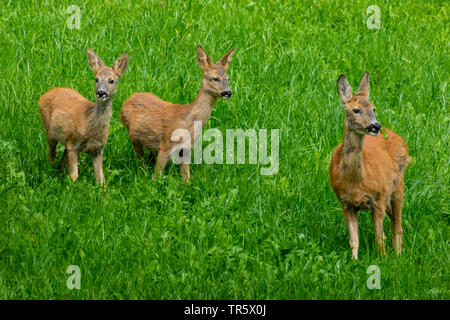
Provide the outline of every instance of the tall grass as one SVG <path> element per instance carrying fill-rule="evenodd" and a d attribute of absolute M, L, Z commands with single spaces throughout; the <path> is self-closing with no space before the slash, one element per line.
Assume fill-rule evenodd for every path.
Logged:
<path fill-rule="evenodd" d="M 449 181 L 450 119 L 448 110 L 449 50 L 449 5 L 442 1 L 376 2 L 381 11 L 381 29 L 366 28 L 366 9 L 373 2 L 321 1 L 155 1 L 151 2 L 93 1 L 3 1 L 0 11 L 0 221 L 0 299 L 76 299 L 449 299 Z M 233 97 L 229 101 L 218 100 L 205 129 L 280 129 L 280 171 L 274 176 L 261 176 L 258 165 L 191 165 L 192 184 L 182 185 L 178 168 L 171 164 L 161 180 L 152 180 L 151 169 L 143 174 L 125 131 L 117 116 L 122 104 L 133 92 L 150 91 L 168 101 L 187 104 L 195 99 L 202 76 L 195 57 L 195 45 L 201 44 L 215 61 L 233 47 L 238 48 L 229 69 Z M 352 261 L 345 221 L 328 181 L 328 165 L 333 148 L 342 140 L 344 117 L 335 87 L 339 74 L 344 73 L 355 89 L 366 69 L 371 75 L 371 97 L 381 124 L 403 136 L 414 159 L 405 176 L 406 191 L 403 209 L 404 251 L 398 259 L 390 249 L 385 260 L 378 255 L 370 213 L 360 212 L 360 260 Z M 41 94 L 55 86 L 72 87 L 93 101 L 94 97 L 94 76 L 87 66 L 86 47 L 92 47 L 108 66 L 124 51 L 130 54 L 130 66 L 120 81 L 115 99 L 104 163 L 107 191 L 96 185 L 89 155 L 80 156 L 79 180 L 75 183 L 48 164 L 44 129 L 40 121 L 37 102 Z M 81 290 L 67 290 L 67 266 L 78 265 L 81 270 Z M 369 265 L 380 266 L 382 290 L 369 290 L 366 285 Z M 68 5 L 78 5 L 82 12 L 80 29 L 67 29 Z M 389 218 L 385 220 L 386 238 L 390 239 Z"/>

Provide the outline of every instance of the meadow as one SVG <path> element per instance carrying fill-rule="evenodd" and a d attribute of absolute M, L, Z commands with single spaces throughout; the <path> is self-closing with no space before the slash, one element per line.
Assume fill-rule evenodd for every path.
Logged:
<path fill-rule="evenodd" d="M 0 299 L 450 299 L 449 222 L 449 184 L 450 116 L 448 108 L 449 54 L 449 4 L 444 1 L 248 1 L 77 1 L 2 1 L 0 8 Z M 233 98 L 217 101 L 205 129 L 216 128 L 224 134 L 227 129 L 280 129 L 279 172 L 273 175 L 260 175 L 261 164 L 191 164 L 191 184 L 182 183 L 178 167 L 170 163 L 161 180 L 152 179 L 152 167 L 142 170 L 118 115 L 124 101 L 134 92 L 151 91 L 166 101 L 189 103 L 195 99 L 202 79 L 194 48 L 200 43 L 215 62 L 233 47 L 237 49 L 228 71 Z M 414 161 L 406 170 L 403 212 L 404 243 L 402 256 L 396 257 L 391 247 L 389 217 L 384 222 L 388 251 L 385 259 L 378 254 L 370 212 L 359 213 L 360 248 L 358 261 L 353 261 L 348 243 L 348 231 L 339 204 L 329 184 L 328 167 L 333 149 L 343 140 L 344 117 L 335 85 L 340 74 L 345 74 L 355 91 L 366 69 L 371 75 L 371 101 L 377 108 L 377 121 L 404 137 Z M 96 185 L 90 155 L 81 154 L 78 179 L 75 183 L 48 163 L 45 134 L 38 112 L 38 98 L 54 86 L 73 88 L 94 102 L 94 75 L 87 65 L 86 50 L 89 46 L 110 66 L 121 53 L 128 52 L 131 60 L 115 95 L 109 137 L 103 161 L 107 189 Z M 69 265 L 79 265 L 81 272 L 81 289 L 69 290 L 66 285 Z M 375 3 L 380 9 L 381 24 L 379 29 L 368 29 L 366 9 Z M 372 265 L 380 267 L 381 289 L 369 289 L 367 268 Z M 80 29 L 68 27 L 68 6 L 76 5 L 81 9 Z M 58 160 L 64 148 L 59 146 Z"/>

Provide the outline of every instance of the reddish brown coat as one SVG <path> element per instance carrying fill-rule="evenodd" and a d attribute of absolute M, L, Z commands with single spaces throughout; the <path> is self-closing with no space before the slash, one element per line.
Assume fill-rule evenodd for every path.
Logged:
<path fill-rule="evenodd" d="M 348 226 L 353 257 L 357 259 L 359 243 L 358 234 L 358 210 L 365 209 L 371 210 L 376 234 L 376 240 L 381 252 L 385 252 L 382 223 L 386 211 L 390 216 L 393 236 L 392 243 L 398 255 L 401 251 L 402 241 L 401 213 L 404 187 L 403 182 L 404 169 L 411 160 L 408 154 L 408 149 L 402 137 L 387 129 L 383 128 L 386 138 L 381 134 L 374 136 L 381 129 L 375 118 L 375 108 L 369 101 L 369 77 L 367 72 L 362 80 L 357 94 L 353 96 L 351 88 L 344 76 L 339 77 L 338 91 L 343 109 L 346 114 L 344 137 L 344 142 L 337 146 L 333 153 L 329 169 L 330 182 L 333 190 L 341 203 L 345 219 Z"/>
<path fill-rule="evenodd" d="M 107 141 L 109 132 L 109 125 L 112 109 L 112 104 L 117 82 L 128 65 L 128 55 L 124 54 L 116 60 L 113 68 L 106 67 L 103 62 L 92 50 L 88 48 L 87 53 L 90 68 L 96 75 L 96 83 L 97 103 L 91 102 L 73 89 L 56 87 L 43 94 L 39 101 L 41 119 L 43 123 L 49 148 L 49 159 L 52 165 L 56 157 L 56 149 L 58 142 L 65 146 L 64 154 L 61 160 L 61 166 L 65 167 L 74 182 L 78 176 L 78 152 L 83 152 L 91 154 L 97 182 L 103 184 L 104 178 L 102 164 L 103 149 Z"/>
<path fill-rule="evenodd" d="M 218 63 L 214 64 L 204 50 L 198 45 L 197 50 L 198 63 L 203 70 L 203 80 L 197 97 L 193 103 L 185 105 L 174 104 L 162 100 L 151 93 L 135 93 L 125 101 L 120 114 L 120 119 L 127 129 L 134 149 L 139 159 L 143 161 L 144 149 L 157 151 L 158 155 L 155 167 L 154 175 L 161 174 L 173 150 L 182 141 L 171 138 L 176 129 L 184 129 L 190 132 L 191 141 L 187 151 L 190 155 L 190 150 L 198 137 L 194 137 L 194 121 L 201 121 L 203 127 L 208 120 L 215 102 L 218 97 L 228 98 L 232 95 L 228 85 L 229 79 L 226 72 L 235 50 L 233 49 L 222 58 Z M 180 168 L 184 180 L 189 181 L 190 176 L 189 163 L 183 163 Z"/>

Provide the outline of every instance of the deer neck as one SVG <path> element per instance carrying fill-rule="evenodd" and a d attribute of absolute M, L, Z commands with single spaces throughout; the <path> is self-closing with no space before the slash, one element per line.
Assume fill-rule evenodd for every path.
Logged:
<path fill-rule="evenodd" d="M 97 98 L 96 106 L 95 121 L 94 119 L 95 124 L 99 127 L 108 127 L 112 112 L 112 103 L 113 99 L 112 98 L 105 101 L 98 99 Z"/>
<path fill-rule="evenodd" d="M 202 128 L 208 120 L 210 116 L 213 107 L 215 103 L 217 98 L 210 93 L 205 90 L 203 83 L 202 82 L 198 95 L 192 104 L 191 115 L 191 121 L 202 121 Z"/>
<path fill-rule="evenodd" d="M 346 177 L 347 176 L 349 180 L 355 181 L 356 180 L 360 180 L 363 174 L 362 157 L 362 148 L 364 139 L 364 135 L 357 134 L 353 131 L 349 130 L 347 122 L 346 121 L 345 128 L 344 139 L 342 152 L 341 163 L 341 169 Z"/>

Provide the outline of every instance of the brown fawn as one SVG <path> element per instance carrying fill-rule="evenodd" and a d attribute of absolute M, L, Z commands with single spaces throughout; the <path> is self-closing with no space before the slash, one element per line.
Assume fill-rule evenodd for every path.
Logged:
<path fill-rule="evenodd" d="M 346 115 L 343 143 L 337 146 L 333 153 L 329 169 L 330 180 L 332 188 L 341 204 L 344 217 L 348 227 L 353 258 L 357 259 L 359 243 L 358 234 L 358 210 L 371 209 L 376 237 L 376 242 L 382 255 L 385 253 L 383 222 L 386 211 L 391 219 L 392 239 L 392 245 L 397 255 L 401 254 L 402 242 L 402 233 L 401 218 L 404 186 L 403 181 L 404 169 L 411 160 L 408 154 L 407 146 L 401 137 L 388 129 L 383 128 L 383 135 L 378 135 L 381 128 L 375 117 L 375 108 L 369 101 L 369 74 L 365 72 L 356 96 L 352 94 L 352 89 L 343 74 L 339 78 L 337 88 L 342 107 Z"/>
<path fill-rule="evenodd" d="M 197 46 L 197 57 L 198 63 L 203 72 L 203 78 L 199 92 L 193 103 L 185 105 L 174 104 L 162 100 L 151 93 L 134 93 L 130 98 L 126 100 L 120 113 L 120 119 L 128 131 L 132 145 L 138 158 L 143 162 L 144 158 L 144 149 L 158 151 L 154 173 L 155 178 L 157 174 L 162 175 L 163 170 L 176 146 L 183 138 L 175 139 L 172 136 L 175 130 L 182 129 L 187 130 L 190 134 L 191 140 L 181 152 L 186 152 L 190 156 L 190 151 L 198 137 L 194 137 L 194 121 L 201 121 L 202 129 L 209 118 L 215 102 L 218 97 L 229 99 L 232 93 L 229 87 L 229 78 L 226 72 L 235 51 L 234 48 L 215 64 L 212 61 L 201 46 Z M 183 162 L 180 169 L 183 180 L 189 181 L 190 177 L 189 163 Z"/>
<path fill-rule="evenodd" d="M 127 67 L 129 58 L 126 52 L 115 61 L 113 68 L 106 67 L 102 60 L 89 47 L 87 51 L 88 65 L 95 75 L 95 86 L 97 99 L 96 103 L 90 101 L 73 89 L 56 87 L 43 94 L 39 101 L 41 118 L 46 132 L 46 136 L 49 148 L 49 160 L 52 165 L 56 157 L 58 142 L 66 146 L 60 163 L 61 167 L 65 168 L 74 182 L 78 176 L 78 156 L 80 151 L 91 154 L 97 183 L 104 184 L 104 178 L 102 164 L 103 150 L 108 138 L 113 98 L 116 91 L 117 82 Z"/>

